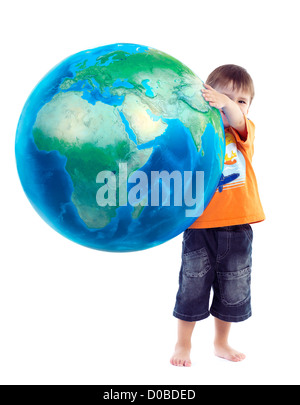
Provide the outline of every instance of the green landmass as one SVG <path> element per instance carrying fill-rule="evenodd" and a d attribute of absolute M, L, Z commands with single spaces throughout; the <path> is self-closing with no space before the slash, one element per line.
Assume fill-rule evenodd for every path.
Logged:
<path fill-rule="evenodd" d="M 126 96 L 121 109 L 127 118 L 126 111 L 128 107 L 126 97 L 135 94 L 146 107 L 150 109 L 153 114 L 162 118 L 173 119 L 179 119 L 190 130 L 197 149 L 201 150 L 201 138 L 208 123 L 212 122 L 218 135 L 223 138 L 223 134 L 219 112 L 208 104 L 202 96 L 201 91 L 203 83 L 189 68 L 176 59 L 162 52 L 152 49 L 143 52 L 134 54 L 118 50 L 98 58 L 95 65 L 87 67 L 84 61 L 79 68 L 74 78 L 66 78 L 61 85 L 62 90 L 67 90 L 79 81 L 88 81 L 91 86 L 95 88 L 95 81 L 101 92 L 107 87 L 112 95 Z M 118 79 L 129 83 L 134 87 L 129 89 L 122 86 L 114 87 L 113 85 Z M 146 90 L 142 83 L 145 79 L 155 95 L 150 97 L 146 95 Z M 134 117 L 130 124 L 135 127 Z M 111 62 L 105 66 L 108 61 Z"/>
<path fill-rule="evenodd" d="M 162 119 L 179 119 L 190 131 L 197 149 L 203 156 L 202 137 L 208 124 L 212 123 L 221 141 L 224 137 L 219 110 L 210 107 L 200 94 L 204 84 L 191 70 L 176 59 L 154 49 L 150 49 L 144 52 L 132 54 L 119 50 L 98 58 L 94 66 L 87 66 L 86 60 L 76 64 L 77 72 L 74 78 L 67 77 L 60 86 L 61 91 L 39 111 L 33 131 L 34 140 L 38 148 L 45 151 L 57 151 L 67 158 L 66 169 L 71 178 L 74 188 L 71 199 L 78 211 L 79 215 L 89 228 L 102 228 L 110 223 L 111 219 L 117 215 L 118 203 L 118 180 L 117 184 L 117 207 L 98 207 L 96 199 L 96 195 L 100 185 L 96 183 L 97 174 L 104 170 L 113 172 L 118 179 L 119 162 L 128 162 L 128 176 L 143 165 L 150 156 L 152 149 L 138 150 L 137 146 L 155 139 L 163 133 L 168 125 Z M 83 88 L 87 83 L 103 92 L 108 88 L 111 95 L 125 96 L 121 106 L 116 107 L 97 101 L 94 106 L 82 98 L 83 92 L 72 90 L 72 86 L 79 81 L 83 82 Z M 121 111 L 136 135 L 137 144 L 130 140 L 120 116 Z M 132 219 L 137 219 L 145 207 L 138 205 L 132 211 Z M 113 85 L 118 79 L 131 84 L 133 88 L 122 86 L 114 87 Z M 145 79 L 151 90 L 151 97 L 147 96 L 147 90 L 142 83 Z M 221 168 L 224 161 L 219 157 Z"/>
<path fill-rule="evenodd" d="M 142 53 L 130 54 L 121 50 L 115 51 L 98 58 L 99 65 L 97 62 L 94 66 L 79 68 L 74 79 L 67 79 L 61 84 L 64 85 L 68 82 L 68 86 L 82 80 L 88 80 L 92 86 L 93 84 L 91 80 L 92 78 L 98 83 L 101 93 L 107 87 L 111 88 L 114 82 L 118 79 L 126 79 L 137 91 L 145 93 L 146 90 L 140 81 L 136 81 L 135 77 L 138 72 L 149 73 L 153 73 L 154 69 L 166 70 L 166 69 L 175 73 L 175 75 L 181 76 L 185 74 L 196 76 L 190 69 L 174 58 L 161 52 L 151 49 Z M 110 59 L 113 61 L 106 66 L 102 65 Z"/>
<path fill-rule="evenodd" d="M 138 170 L 140 162 L 134 156 L 137 152 L 132 148 L 131 144 L 125 141 L 117 143 L 116 145 L 109 145 L 104 148 L 95 147 L 93 144 L 87 143 L 81 145 L 68 143 L 55 137 L 47 137 L 39 128 L 34 128 L 33 133 L 34 140 L 38 149 L 45 151 L 57 151 L 68 159 L 65 168 L 71 178 L 74 188 L 72 195 L 72 201 L 76 207 L 80 216 L 89 228 L 102 228 L 110 222 L 112 218 L 116 216 L 116 211 L 119 205 L 118 180 L 116 196 L 117 198 L 117 203 L 116 207 L 99 207 L 96 200 L 96 195 L 100 185 L 96 183 L 96 178 L 99 172 L 106 170 L 114 173 L 117 179 L 119 175 L 119 167 L 118 162 L 123 161 L 135 162 L 135 166 L 131 163 L 131 171 Z"/>

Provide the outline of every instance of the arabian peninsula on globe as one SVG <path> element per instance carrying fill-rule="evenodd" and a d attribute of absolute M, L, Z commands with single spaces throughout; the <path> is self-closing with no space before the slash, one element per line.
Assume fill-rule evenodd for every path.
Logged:
<path fill-rule="evenodd" d="M 178 235 L 193 223 L 210 201 L 217 187 L 223 168 L 225 143 L 223 125 L 219 111 L 209 106 L 202 96 L 203 82 L 186 66 L 174 58 L 153 48 L 132 44 L 114 44 L 78 53 L 69 57 L 57 65 L 38 83 L 25 104 L 18 125 L 16 139 L 16 158 L 18 171 L 23 188 L 30 202 L 43 219 L 59 233 L 75 242 L 88 247 L 105 251 L 120 252 L 143 250 L 161 244 Z M 198 172 L 204 173 L 203 189 L 200 195 L 196 187 Z M 159 190 L 160 194 L 154 198 L 154 190 Z"/>

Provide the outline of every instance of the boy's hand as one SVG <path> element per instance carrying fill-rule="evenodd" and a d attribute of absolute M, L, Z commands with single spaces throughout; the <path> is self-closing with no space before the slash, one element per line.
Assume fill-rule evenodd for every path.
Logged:
<path fill-rule="evenodd" d="M 217 91 L 210 86 L 206 84 L 204 84 L 204 85 L 206 89 L 203 89 L 202 92 L 204 99 L 208 102 L 210 106 L 219 109 L 226 107 L 230 101 L 229 97 Z"/>
<path fill-rule="evenodd" d="M 247 130 L 245 121 L 244 117 L 244 113 L 241 108 L 238 104 L 225 94 L 219 92 L 211 87 L 210 85 L 204 84 L 205 88 L 206 89 L 202 89 L 202 94 L 204 98 L 209 104 L 212 107 L 219 109 L 221 113 L 223 122 L 225 128 L 231 126 L 238 131 L 241 137 L 245 139 L 247 134 Z"/>

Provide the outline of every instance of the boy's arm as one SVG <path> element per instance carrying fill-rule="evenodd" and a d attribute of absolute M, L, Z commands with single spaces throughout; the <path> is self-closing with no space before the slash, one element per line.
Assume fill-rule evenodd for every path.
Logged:
<path fill-rule="evenodd" d="M 243 139 L 247 134 L 247 129 L 244 115 L 240 109 L 235 102 L 230 99 L 229 97 L 224 94 L 220 93 L 207 84 L 203 85 L 207 88 L 202 90 L 203 97 L 211 106 L 223 111 L 227 119 L 230 126 L 237 130 L 237 131 Z"/>

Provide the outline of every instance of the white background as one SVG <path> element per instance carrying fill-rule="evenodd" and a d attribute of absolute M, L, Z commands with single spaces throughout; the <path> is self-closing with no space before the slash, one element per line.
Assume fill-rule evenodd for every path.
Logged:
<path fill-rule="evenodd" d="M 22 1 L 1 2 L 1 160 L 1 185 L 0 362 L 0 384 L 231 384 L 296 384 L 300 383 L 299 320 L 300 307 L 299 222 L 299 38 L 299 2 L 290 0 L 280 1 L 203 1 L 199 0 L 105 1 L 98 0 Z M 247 322 L 232 326 L 232 345 L 246 353 L 248 358 L 242 363 L 234 364 L 215 358 L 213 354 L 213 318 L 197 325 L 193 339 L 192 369 L 175 368 L 168 363 L 176 340 L 177 322 L 172 314 L 177 289 L 181 250 L 181 235 L 159 247 L 147 251 L 127 254 L 110 254 L 84 248 L 60 236 L 41 220 L 29 203 L 20 184 L 15 166 L 14 140 L 18 119 L 25 101 L 36 84 L 54 65 L 73 53 L 116 42 L 127 42 L 151 46 L 178 58 L 204 80 L 215 67 L 229 62 L 245 66 L 255 81 L 256 94 L 249 116 L 256 123 L 256 139 L 254 163 L 267 221 L 254 225 L 253 292 L 253 317 Z"/>

